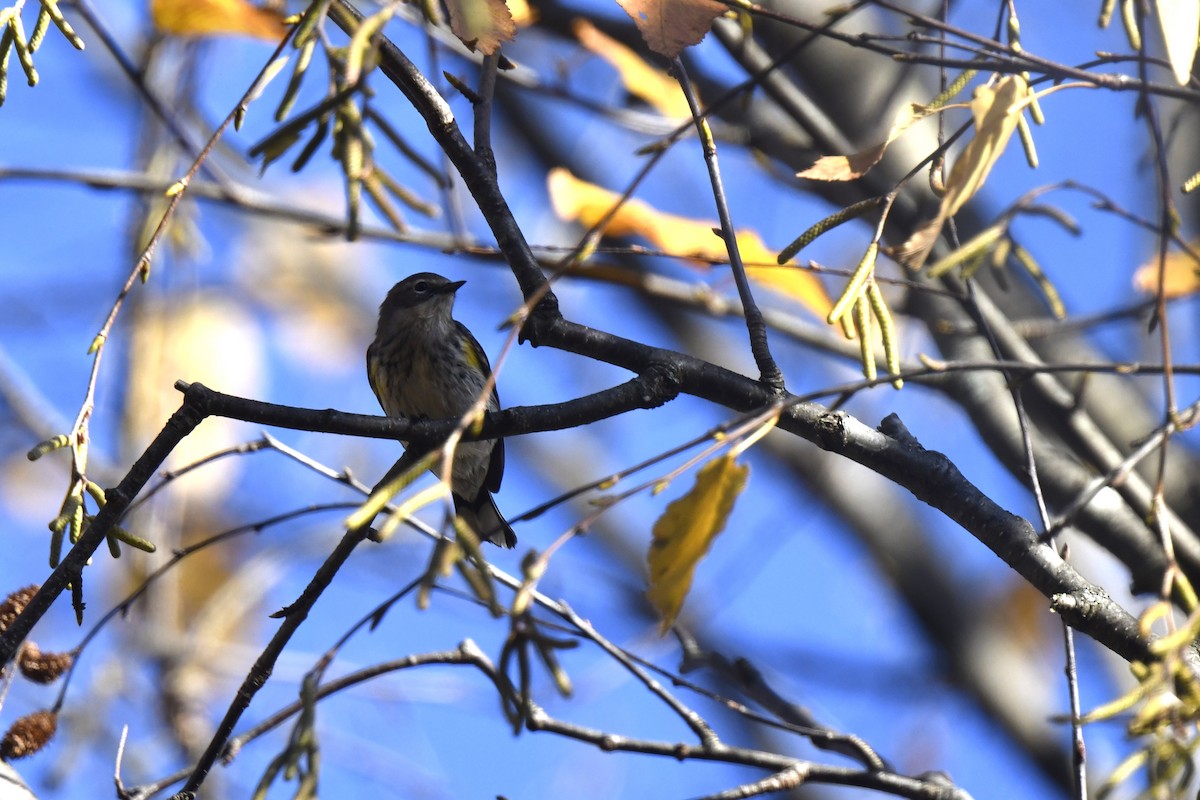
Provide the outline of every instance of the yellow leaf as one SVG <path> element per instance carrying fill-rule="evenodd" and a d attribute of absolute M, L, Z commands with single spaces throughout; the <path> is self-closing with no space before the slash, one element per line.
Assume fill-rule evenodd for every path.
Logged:
<path fill-rule="evenodd" d="M 696 259 L 706 268 L 711 261 L 727 261 L 728 255 L 724 241 L 713 233 L 714 221 L 696 220 L 659 211 L 641 200 L 629 199 L 615 211 L 604 229 L 605 234 L 614 237 L 642 237 L 661 249 L 684 258 Z M 776 265 L 775 250 L 768 248 L 756 231 L 742 230 L 736 233 L 737 243 L 749 277 L 799 302 L 819 317 L 825 317 L 833 305 L 821 282 L 812 274 L 795 268 L 795 262 L 790 261 L 781 266 Z M 561 219 L 577 221 L 589 229 L 599 223 L 620 200 L 621 195 L 577 178 L 565 169 L 556 168 L 548 175 L 548 188 L 555 212 Z"/>
<path fill-rule="evenodd" d="M 451 28 L 455 35 L 470 49 L 488 55 L 495 53 L 503 42 L 511 41 L 515 37 L 516 24 L 504 0 L 447 0 Z"/>
<path fill-rule="evenodd" d="M 536 23 L 538 19 L 538 12 L 530 6 L 527 0 L 508 0 L 507 4 L 515 24 L 519 27 L 529 27 Z"/>
<path fill-rule="evenodd" d="M 757 232 L 748 230 L 738 232 L 736 237 L 748 277 L 798 302 L 820 318 L 826 316 L 832 306 L 832 301 L 823 285 L 815 275 L 798 268 L 794 259 L 779 266 L 752 266 L 756 263 L 769 263 L 773 260 L 775 251 L 767 247 Z"/>
<path fill-rule="evenodd" d="M 573 32 L 583 46 L 609 63 L 617 71 L 626 90 L 656 109 L 665 116 L 673 118 L 690 118 L 690 108 L 677 82 L 662 71 L 652 67 L 634 51 L 605 34 L 585 19 L 576 19 L 572 25 Z"/>
<path fill-rule="evenodd" d="M 732 454 L 711 460 L 698 472 L 694 487 L 683 497 L 671 503 L 654 525 L 653 540 L 648 555 L 649 577 L 648 598 L 661 617 L 660 632 L 664 634 L 674 623 L 690 588 L 696 566 L 707 553 L 713 540 L 724 528 L 737 497 L 744 490 L 749 472 L 749 466 L 737 465 Z"/>
<path fill-rule="evenodd" d="M 151 0 L 151 13 L 155 26 L 164 33 L 180 36 L 211 36 L 229 34 L 241 34 L 276 42 L 286 34 L 283 15 L 275 11 L 257 7 L 244 0 Z"/>
<path fill-rule="evenodd" d="M 1157 0 L 1156 5 L 1159 19 L 1164 35 L 1166 53 L 1176 80 L 1182 86 L 1186 86 L 1190 79 L 1200 33 L 1200 2 L 1196 0 Z"/>
<path fill-rule="evenodd" d="M 1164 296 L 1168 298 L 1180 297 L 1200 291 L 1200 260 L 1192 253 L 1175 251 L 1167 254 L 1163 287 Z M 1140 266 L 1134 274 L 1133 281 L 1135 288 L 1142 292 L 1155 293 L 1158 289 L 1158 258 Z"/>
<path fill-rule="evenodd" d="M 952 168 L 937 216 L 927 224 L 917 229 L 906 243 L 897 248 L 897 256 L 914 271 L 923 265 L 940 232 L 945 220 L 956 213 L 983 185 L 996 161 L 1002 153 L 1016 128 L 1018 120 L 1032 97 L 1027 81 L 1021 75 L 1008 75 L 993 84 L 979 87 L 970 105 L 975 122 L 975 136 L 966 146 Z"/>
<path fill-rule="evenodd" d="M 618 0 L 619 4 L 634 21 L 648 46 L 653 51 L 668 58 L 675 58 L 687 47 L 702 41 L 713 21 L 727 10 L 727 6 L 713 0 Z"/>
<path fill-rule="evenodd" d="M 825 181 L 844 181 L 855 180 L 863 175 L 881 160 L 888 146 L 915 124 L 928 116 L 938 109 L 915 103 L 910 103 L 905 105 L 897 115 L 884 142 L 849 156 L 826 156 L 819 159 L 809 168 L 796 174 L 800 178 Z"/>

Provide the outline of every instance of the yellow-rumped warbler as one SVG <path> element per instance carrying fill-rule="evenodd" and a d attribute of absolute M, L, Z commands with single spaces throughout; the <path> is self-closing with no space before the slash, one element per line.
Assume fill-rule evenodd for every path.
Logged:
<path fill-rule="evenodd" d="M 451 281 L 439 275 L 426 272 L 412 275 L 392 287 L 381 306 L 375 338 L 367 350 L 366 359 L 369 382 L 386 415 L 455 420 L 467 412 L 483 391 L 491 369 L 484 350 L 468 329 L 451 316 L 455 293 L 466 281 Z M 512 548 L 516 543 L 516 535 L 499 512 L 491 493 L 499 490 L 504 466 L 503 440 L 460 442 L 455 449 L 452 471 L 451 489 L 456 511 L 483 539 Z M 493 386 L 487 405 L 488 411 L 499 411 L 499 397 Z"/>

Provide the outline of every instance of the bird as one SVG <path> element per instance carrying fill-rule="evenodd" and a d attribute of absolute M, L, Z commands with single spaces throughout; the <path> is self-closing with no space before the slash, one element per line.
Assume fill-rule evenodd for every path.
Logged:
<path fill-rule="evenodd" d="M 429 271 L 411 275 L 393 286 L 380 306 L 376 333 L 366 352 L 367 375 L 373 391 L 386 415 L 411 418 L 460 419 L 480 397 L 491 373 L 486 353 L 467 327 L 452 317 L 455 295 L 466 281 L 453 281 Z M 451 474 L 451 492 L 456 512 L 481 538 L 512 549 L 518 538 L 499 510 L 492 494 L 500 489 L 504 466 L 504 444 L 501 439 L 459 442 L 455 450 Z M 500 410 L 499 396 L 493 384 L 487 403 L 488 412 Z"/>

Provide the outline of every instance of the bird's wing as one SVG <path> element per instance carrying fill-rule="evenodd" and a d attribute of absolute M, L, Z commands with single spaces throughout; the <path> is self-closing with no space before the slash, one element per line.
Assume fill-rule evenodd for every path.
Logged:
<path fill-rule="evenodd" d="M 376 343 L 373 341 L 368 347 L 366 353 L 366 364 L 368 380 L 373 392 L 386 415 L 387 411 L 380 391 L 375 369 L 376 360 L 375 356 L 376 348 Z"/>
<path fill-rule="evenodd" d="M 502 439 L 497 439 L 491 453 L 488 470 L 482 487 L 489 492 L 495 492 L 499 490 L 501 484 L 504 468 L 504 444 Z M 470 344 L 470 351 L 467 356 L 478 360 L 478 365 L 483 372 L 485 376 L 491 376 L 490 364 L 485 351 L 466 326 L 456 320 L 455 323 L 459 331 Z M 501 407 L 497 389 L 493 381 L 489 410 L 498 411 Z"/>

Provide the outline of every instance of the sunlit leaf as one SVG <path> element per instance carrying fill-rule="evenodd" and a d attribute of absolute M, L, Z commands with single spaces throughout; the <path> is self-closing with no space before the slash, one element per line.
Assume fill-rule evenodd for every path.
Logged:
<path fill-rule="evenodd" d="M 750 467 L 737 464 L 730 454 L 709 461 L 697 474 L 695 485 L 685 496 L 671 503 L 655 524 L 652 543 L 648 555 L 649 577 L 648 598 L 661 617 L 660 632 L 665 633 L 675 621 L 691 586 L 696 566 L 707 553 L 713 540 L 724 528 L 737 497 L 744 490 Z"/>
<path fill-rule="evenodd" d="M 151 439 L 165 418 L 178 404 L 178 394 L 171 385 L 178 379 L 200 382 L 245 396 L 256 396 L 261 392 L 266 373 L 263 323 L 245 305 L 216 293 L 196 292 L 170 302 L 143 302 L 129 332 L 129 346 L 139 355 L 129 365 L 125 400 L 129 406 L 126 434 L 131 442 Z M 175 447 L 166 465 L 174 470 L 242 440 L 251 428 L 234 420 L 214 417 Z M 227 458 L 196 473 L 174 490 L 177 503 L 218 506 L 237 482 L 244 462 Z"/>
<path fill-rule="evenodd" d="M 1167 254 L 1162 288 L 1165 297 L 1172 298 L 1200 292 L 1200 261 L 1193 253 L 1185 251 L 1174 251 Z M 1158 292 L 1158 283 L 1159 265 L 1156 257 L 1139 267 L 1134 274 L 1133 283 L 1136 289 L 1143 292 L 1154 293 Z"/>
<path fill-rule="evenodd" d="M 1166 53 L 1176 80 L 1182 86 L 1186 86 L 1189 82 L 1200 33 L 1200 3 L 1196 0 L 1156 0 L 1156 6 L 1159 20 L 1163 31 Z"/>
<path fill-rule="evenodd" d="M 530 6 L 527 0 L 508 0 L 507 5 L 515 23 L 519 28 L 528 27 L 536 23 L 538 19 L 538 12 Z"/>
<path fill-rule="evenodd" d="M 496 52 L 503 43 L 513 40 L 516 33 L 516 24 L 504 0 L 447 0 L 451 28 L 455 35 L 468 47 L 485 55 L 490 55 Z"/>
<path fill-rule="evenodd" d="M 675 118 L 689 118 L 691 112 L 685 97 L 677 82 L 662 71 L 653 67 L 634 51 L 600 31 L 596 26 L 583 19 L 577 19 L 572 26 L 573 32 L 584 47 L 604 59 L 617 71 L 626 90 L 653 107 L 665 116 Z"/>
<path fill-rule="evenodd" d="M 619 4 L 634 21 L 650 49 L 655 52 L 668 58 L 676 58 L 686 47 L 699 43 L 707 33 L 713 20 L 728 10 L 727 6 L 713 0 L 618 0 Z"/>
<path fill-rule="evenodd" d="M 920 269 L 936 241 L 946 219 L 955 214 L 984 184 L 992 168 L 1010 140 L 1020 117 L 1032 96 L 1027 81 L 1019 75 L 1009 75 L 992 84 L 979 87 L 970 105 L 975 123 L 975 134 L 956 161 L 946 182 L 944 196 L 937 216 L 927 224 L 918 228 L 906 242 L 897 249 L 896 256 L 913 269 Z"/>
<path fill-rule="evenodd" d="M 1031 94 L 1026 80 L 1018 75 L 1009 75 L 992 85 L 980 87 L 970 105 L 974 119 L 976 133 L 954 165 L 947 181 L 941 216 L 945 218 L 954 215 L 982 186 L 996 161 L 1003 152 L 1025 107 L 1024 102 Z"/>
<path fill-rule="evenodd" d="M 724 241 L 713 233 L 715 222 L 708 220 L 696 220 L 659 211 L 643 201 L 631 198 L 616 209 L 603 231 L 614 237 L 642 237 L 663 250 L 685 258 L 699 259 L 706 268 L 709 260 L 726 261 L 728 256 Z M 735 235 L 749 277 L 799 302 L 818 316 L 824 317 L 833 305 L 821 282 L 810 273 L 794 268 L 794 261 L 776 267 L 776 251 L 767 247 L 756 231 L 742 230 Z M 577 178 L 565 169 L 555 168 L 548 176 L 548 187 L 554 209 L 560 218 L 576 221 L 589 228 L 599 223 L 620 200 L 621 195 Z"/>
<path fill-rule="evenodd" d="M 151 0 L 151 14 L 155 26 L 164 33 L 180 36 L 211 36 L 231 34 L 239 34 L 274 41 L 281 39 L 286 33 L 282 14 L 276 11 L 255 6 L 244 0 Z"/>

